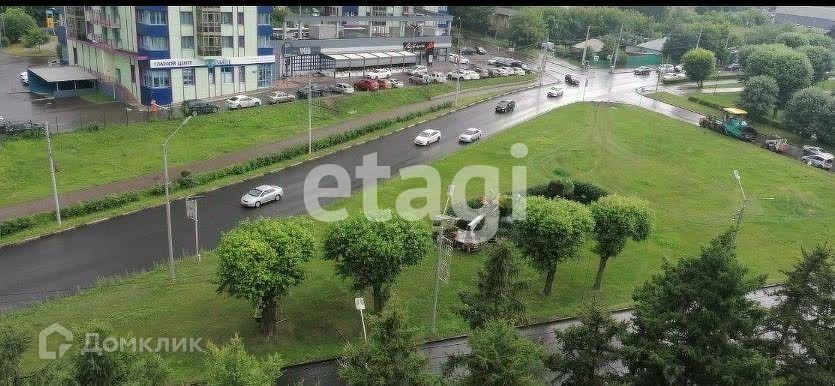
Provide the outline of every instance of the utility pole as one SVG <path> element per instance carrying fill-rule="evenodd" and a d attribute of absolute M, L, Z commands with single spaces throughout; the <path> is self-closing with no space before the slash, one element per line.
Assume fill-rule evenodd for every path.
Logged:
<path fill-rule="evenodd" d="M 618 55 L 619 47 L 621 41 L 623 29 L 623 23 L 622 23 L 619 34 L 617 43 L 616 43 L 614 52 L 613 59 L 610 69 L 610 73 L 614 73 L 614 69 L 617 63 L 617 59 Z"/>
<path fill-rule="evenodd" d="M 539 87 L 541 88 L 543 83 L 543 79 L 546 65 L 546 45 L 544 41 L 542 44 L 541 59 L 539 69 Z"/>
<path fill-rule="evenodd" d="M 461 26 L 461 18 L 459 17 L 458 39 L 457 43 L 458 47 L 457 74 L 456 79 L 456 93 L 454 103 L 456 107 L 458 104 L 458 99 L 460 91 L 461 67 L 462 56 L 461 53 L 461 42 L 462 36 L 461 31 L 462 33 Z"/>
<path fill-rule="evenodd" d="M 587 28 L 586 41 L 585 39 L 581 63 L 581 69 L 585 69 L 586 65 L 586 55 L 588 46 L 588 42 L 590 35 L 590 24 Z"/>
<path fill-rule="evenodd" d="M 697 39 L 696 48 L 699 48 L 701 35 L 702 35 L 703 27 L 702 30 L 701 28 Z"/>
<path fill-rule="evenodd" d="M 307 93 L 308 92 L 308 122 L 309 144 L 309 154 L 313 153 L 312 152 L 312 100 L 313 96 L 312 87 L 312 76 L 309 72 L 308 76 L 309 80 Z"/>
<path fill-rule="evenodd" d="M 442 217 L 437 240 L 438 254 L 438 258 L 436 262 L 434 284 L 433 308 L 432 311 L 432 332 L 435 333 L 436 329 L 437 309 L 439 290 L 440 275 L 441 265 L 444 253 L 444 237 L 443 233 L 445 229 L 445 221 Z M 441 215 L 446 215 L 446 211 L 452 195 L 454 191 L 454 185 L 448 185 L 447 199 L 442 212 Z"/>
<path fill-rule="evenodd" d="M 736 223 L 737 227 L 741 224 L 744 210 L 746 206 L 747 200 L 743 187 L 741 183 L 741 178 L 740 174 L 738 170 L 734 169 L 733 171 L 733 175 L 737 181 L 742 195 L 743 199 L 741 207 L 738 212 L 736 219 Z"/>
<path fill-rule="evenodd" d="M 168 142 L 192 117 L 190 114 L 178 127 L 176 130 L 169 135 L 162 145 L 163 149 L 164 173 L 164 185 L 166 201 L 166 211 L 167 229 L 168 243 L 169 261 L 170 277 L 172 281 L 176 279 L 174 260 L 173 241 L 171 219 L 171 210 L 169 190 L 168 158 Z"/>
<path fill-rule="evenodd" d="M 56 219 L 60 227 L 62 223 L 60 205 L 58 196 L 56 176 L 54 164 L 54 159 L 51 144 L 51 138 L 49 128 L 49 124 L 46 120 L 44 128 L 47 140 L 49 161 L 53 194 L 56 211 Z"/>

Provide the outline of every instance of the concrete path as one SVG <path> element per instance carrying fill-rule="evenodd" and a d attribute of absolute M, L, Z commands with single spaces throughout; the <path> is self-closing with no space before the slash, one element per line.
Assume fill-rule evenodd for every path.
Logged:
<path fill-rule="evenodd" d="M 181 170 L 188 170 L 194 173 L 202 173 L 245 162 L 260 156 L 268 155 L 301 143 L 308 143 L 308 133 L 301 133 L 284 140 L 234 152 L 222 156 L 185 165 L 169 167 L 170 176 L 177 176 Z M 104 197 L 105 195 L 149 188 L 156 184 L 162 183 L 163 178 L 161 170 L 160 172 L 101 185 L 77 191 L 60 193 L 61 206 L 68 206 L 84 201 Z M 454 92 L 418 103 L 407 105 L 391 110 L 341 122 L 327 127 L 314 129 L 314 136 L 319 138 L 361 127 L 384 119 L 393 118 L 437 106 L 455 99 Z M 53 210 L 55 201 L 50 197 L 39 199 L 0 208 L 0 220 Z M 513 84 L 462 91 L 459 98 L 490 94 L 496 92 L 510 91 L 527 85 Z"/>
<path fill-rule="evenodd" d="M 279 381 L 279 385 L 346 385 L 338 376 L 338 364 L 335 358 L 326 360 L 286 367 Z M 466 354 L 470 352 L 467 335 L 424 343 L 420 349 L 429 360 L 429 370 L 438 375 L 450 355 Z M 564 330 L 579 323 L 578 318 L 566 318 L 519 327 L 520 334 L 533 341 L 540 343 L 549 351 L 555 351 L 557 344 L 554 334 L 555 330 Z M 773 294 L 780 286 L 767 286 L 748 295 L 748 299 L 756 301 L 762 306 L 770 308 L 776 304 L 778 299 Z M 612 312 L 612 317 L 619 321 L 629 321 L 632 316 L 632 309 L 625 309 Z M 611 366 L 617 371 L 624 372 L 625 369 L 621 363 L 615 363 Z"/>

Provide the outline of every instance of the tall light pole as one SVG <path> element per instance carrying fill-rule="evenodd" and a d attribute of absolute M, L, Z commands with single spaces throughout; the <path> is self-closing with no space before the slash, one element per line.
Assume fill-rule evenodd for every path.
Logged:
<path fill-rule="evenodd" d="M 584 43 L 583 52 L 581 62 L 581 70 L 585 70 L 586 66 L 585 61 L 588 45 L 588 41 L 590 37 L 590 24 L 587 28 L 587 30 L 586 39 Z"/>
<path fill-rule="evenodd" d="M 461 42 L 462 36 L 461 23 L 461 19 L 459 16 L 459 24 L 458 33 L 459 35 L 457 43 L 458 47 L 457 67 L 456 86 L 456 93 L 454 103 L 456 107 L 458 104 L 458 99 L 460 91 L 461 65 L 462 58 L 461 51 Z"/>
<path fill-rule="evenodd" d="M 733 175 L 737 181 L 743 198 L 742 204 L 737 216 L 736 221 L 736 225 L 738 226 L 740 225 L 747 200 L 743 187 L 741 183 L 741 178 L 740 174 L 738 170 L 734 169 L 733 171 Z"/>
<path fill-rule="evenodd" d="M 308 99 L 308 123 L 309 145 L 309 154 L 313 153 L 312 152 L 312 100 L 313 96 L 312 89 L 312 74 L 309 73 L 308 76 L 309 80 L 307 93 Z"/>
<path fill-rule="evenodd" d="M 51 145 L 51 138 L 49 128 L 49 124 L 46 120 L 44 128 L 47 142 L 47 144 L 52 186 L 54 202 L 55 204 L 56 218 L 58 225 L 62 224 L 60 205 L 58 196 L 56 176 L 54 164 L 54 160 L 53 153 Z"/>
<path fill-rule="evenodd" d="M 166 139 L 162 145 L 163 150 L 164 172 L 164 186 L 166 201 L 166 210 L 167 230 L 168 244 L 169 260 L 170 276 L 171 280 L 176 279 L 174 263 L 173 241 L 171 219 L 171 210 L 169 190 L 168 158 L 168 143 L 173 136 L 193 117 L 190 115 L 184 119 L 180 125 Z"/>
<path fill-rule="evenodd" d="M 443 233 L 445 229 L 445 220 L 441 217 L 440 229 L 438 233 L 437 243 L 438 251 L 438 258 L 436 262 L 434 284 L 433 306 L 432 315 L 432 331 L 434 334 L 436 330 L 437 308 L 439 292 L 440 273 L 442 261 L 444 253 Z M 442 216 L 446 215 L 446 211 L 448 207 L 451 197 L 454 191 L 454 185 L 449 185 L 447 192 L 447 199 L 441 214 Z"/>

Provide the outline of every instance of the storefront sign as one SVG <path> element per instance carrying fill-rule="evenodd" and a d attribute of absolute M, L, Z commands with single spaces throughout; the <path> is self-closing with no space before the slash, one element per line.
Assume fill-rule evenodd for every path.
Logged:
<path fill-rule="evenodd" d="M 150 60 L 150 68 L 173 68 L 200 67 L 204 66 L 209 67 L 243 65 L 265 63 L 275 63 L 275 57 L 271 55 L 266 55 L 262 56 L 254 56 L 236 57 L 208 59 L 204 60 L 196 58 L 177 58 Z"/>
<path fill-rule="evenodd" d="M 411 51 L 419 50 L 430 51 L 434 49 L 434 41 L 419 42 L 418 41 L 414 42 L 404 42 L 403 45 L 404 50 Z"/>

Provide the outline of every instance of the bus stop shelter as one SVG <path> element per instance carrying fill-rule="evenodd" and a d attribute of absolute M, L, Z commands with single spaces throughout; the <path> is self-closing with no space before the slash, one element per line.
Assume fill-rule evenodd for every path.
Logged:
<path fill-rule="evenodd" d="M 55 98 L 61 98 L 74 96 L 88 93 L 95 92 L 96 88 L 97 77 L 82 67 L 76 66 L 45 66 L 41 67 L 28 67 L 29 87 L 30 91 L 38 94 L 51 96 Z"/>

